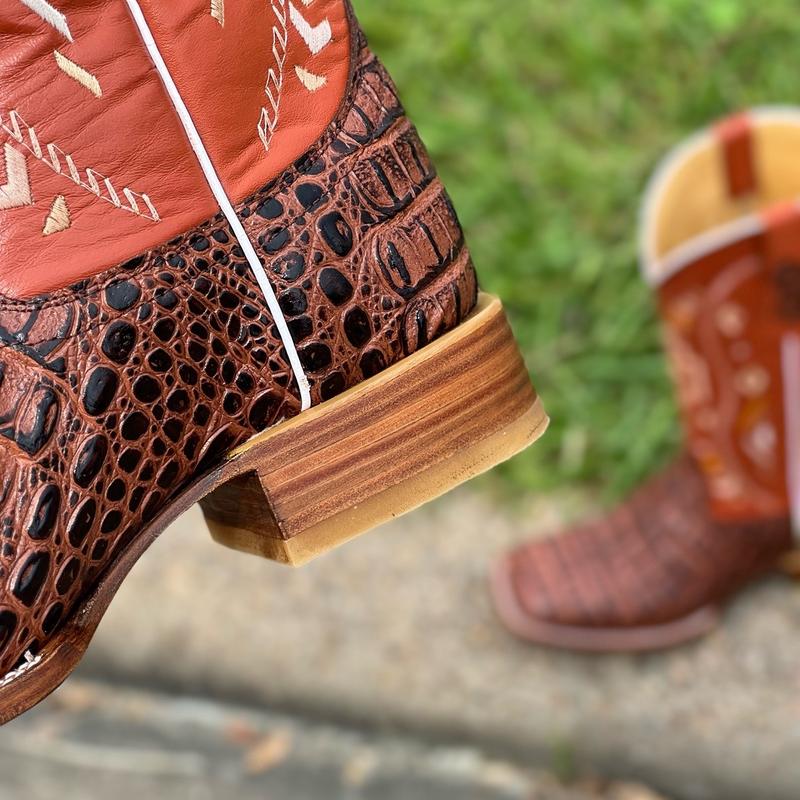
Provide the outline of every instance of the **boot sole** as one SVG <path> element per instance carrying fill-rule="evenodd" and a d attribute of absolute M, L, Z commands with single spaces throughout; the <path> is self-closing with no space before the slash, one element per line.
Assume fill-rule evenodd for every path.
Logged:
<path fill-rule="evenodd" d="M 232 452 L 222 465 L 202 477 L 175 499 L 123 549 L 93 590 L 33 662 L 0 681 L 0 723 L 5 723 L 43 699 L 69 675 L 84 653 L 99 622 L 125 576 L 157 536 L 194 503 L 200 503 L 213 539 L 229 547 L 292 565 L 301 564 L 386 521 L 406 513 L 524 450 L 543 434 L 549 422 L 530 380 L 499 300 L 482 294 L 472 315 L 451 332 L 349 391 L 257 436 Z"/>
<path fill-rule="evenodd" d="M 664 624 L 623 628 L 606 628 L 563 625 L 545 622 L 532 617 L 521 605 L 513 588 L 510 572 L 510 562 L 504 558 L 496 563 L 490 576 L 490 589 L 496 614 L 508 630 L 518 637 L 528 642 L 546 647 L 577 652 L 598 654 L 651 652 L 672 648 L 698 639 L 706 635 L 719 625 L 721 618 L 721 609 L 715 605 L 703 607 L 679 619 Z"/>

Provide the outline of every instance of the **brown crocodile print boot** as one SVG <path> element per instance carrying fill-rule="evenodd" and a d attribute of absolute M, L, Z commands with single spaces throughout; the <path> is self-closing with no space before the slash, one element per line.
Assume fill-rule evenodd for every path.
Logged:
<path fill-rule="evenodd" d="M 498 562 L 492 576 L 493 597 L 501 620 L 516 634 L 535 643 L 586 651 L 638 651 L 670 647 L 706 633 L 719 622 L 721 604 L 740 588 L 780 563 L 792 547 L 792 520 L 800 519 L 800 174 L 800 110 L 763 110 L 731 118 L 691 140 L 668 158 L 653 180 L 646 200 L 642 238 L 644 273 L 658 293 L 667 349 L 673 369 L 686 431 L 686 452 L 673 465 L 605 517 L 548 540 L 523 544 Z"/>
<path fill-rule="evenodd" d="M 0 521 L 0 721 L 12 719 L 56 687 L 76 664 L 121 580 L 159 532 L 191 505 L 200 501 L 214 538 L 232 547 L 296 564 L 424 502 L 525 448 L 547 425 L 498 301 L 481 294 L 455 212 L 387 74 L 368 48 L 346 0 L 6 0 L 0 10 L 0 340 Z"/>

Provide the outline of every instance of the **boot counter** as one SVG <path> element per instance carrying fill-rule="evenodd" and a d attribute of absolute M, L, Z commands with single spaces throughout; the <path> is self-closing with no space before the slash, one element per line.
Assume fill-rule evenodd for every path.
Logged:
<path fill-rule="evenodd" d="M 248 234 L 271 267 L 271 276 L 312 387 L 314 402 L 319 402 L 376 373 L 457 325 L 475 306 L 478 282 L 457 215 L 416 131 L 405 115 L 390 77 L 363 41 L 354 80 L 343 114 L 319 146 L 305 156 L 277 182 L 246 200 L 239 211 Z"/>

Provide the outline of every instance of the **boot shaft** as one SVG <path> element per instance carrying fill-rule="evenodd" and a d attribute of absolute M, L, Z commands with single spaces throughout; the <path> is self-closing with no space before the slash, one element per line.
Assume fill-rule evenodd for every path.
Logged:
<path fill-rule="evenodd" d="M 476 303 L 476 278 L 456 214 L 413 126 L 406 118 L 393 83 L 370 51 L 346 0 L 249 0 L 231 5 L 182 0 L 167 7 L 152 0 L 86 1 L 13 0 L 0 14 L 5 35 L 0 88 L 0 148 L 5 154 L 7 184 L 0 186 L 0 294 L 12 301 L 0 307 L 0 326 L 9 339 L 41 348 L 54 337 L 75 336 L 97 327 L 96 295 L 119 294 L 133 272 L 132 301 L 110 298 L 112 316 L 127 316 L 147 307 L 147 287 L 161 281 L 160 264 L 175 272 L 168 281 L 179 286 L 187 280 L 184 264 L 214 262 L 222 280 L 254 278 L 281 343 L 280 362 L 268 366 L 280 373 L 287 362 L 294 379 L 288 387 L 305 408 L 380 370 L 457 324 Z M 186 317 L 185 292 L 162 287 L 177 303 L 166 311 Z"/>
<path fill-rule="evenodd" d="M 796 419 L 800 408 L 800 317 L 798 303 L 800 248 L 800 174 L 793 154 L 800 143 L 800 115 L 793 112 L 764 111 L 732 118 L 692 140 L 665 163 L 651 187 L 646 205 L 643 244 L 645 278 L 656 288 L 664 326 L 665 340 L 678 393 L 688 446 L 704 475 L 713 513 L 718 519 L 732 521 L 783 517 L 790 513 L 797 435 Z"/>

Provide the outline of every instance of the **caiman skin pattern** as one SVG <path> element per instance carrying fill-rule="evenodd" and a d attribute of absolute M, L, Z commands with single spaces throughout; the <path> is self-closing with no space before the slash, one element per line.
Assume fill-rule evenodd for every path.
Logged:
<path fill-rule="evenodd" d="M 220 215 L 179 238 L 67 290 L 26 302 L 0 301 L 0 429 L 2 549 L 0 553 L 0 676 L 20 664 L 26 651 L 37 654 L 115 558 L 169 500 L 254 433 L 299 412 L 298 392 L 268 309 L 234 236 Z M 320 402 L 371 376 L 459 324 L 476 302 L 476 279 L 455 213 L 413 127 L 406 119 L 390 79 L 362 41 L 351 88 L 339 116 L 317 146 L 277 180 L 236 208 L 266 265 L 310 379 L 314 401 Z"/>
<path fill-rule="evenodd" d="M 607 516 L 581 525 L 552 539 L 524 544 L 508 555 L 508 576 L 522 610 L 532 618 L 549 624 L 579 628 L 616 629 L 658 625 L 680 619 L 698 609 L 719 603 L 771 568 L 792 543 L 788 519 L 760 520 L 753 522 L 719 522 L 712 518 L 703 476 L 690 456 L 684 455 Z"/>

